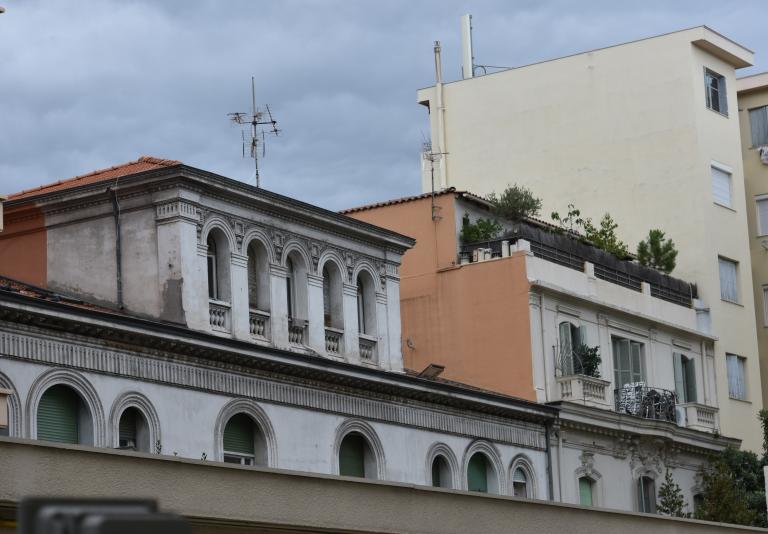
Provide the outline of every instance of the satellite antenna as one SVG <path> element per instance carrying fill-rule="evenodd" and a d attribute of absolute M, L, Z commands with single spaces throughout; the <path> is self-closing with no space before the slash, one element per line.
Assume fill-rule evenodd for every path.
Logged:
<path fill-rule="evenodd" d="M 253 159 L 254 163 L 256 187 L 260 187 L 259 161 L 259 157 L 265 158 L 265 141 L 267 133 L 271 135 L 278 136 L 281 130 L 277 129 L 277 123 L 272 116 L 271 111 L 267 104 L 263 110 L 256 107 L 255 90 L 255 80 L 253 76 L 251 80 L 252 98 L 252 104 L 251 113 L 241 112 L 234 112 L 228 114 L 232 122 L 241 125 L 250 124 L 250 132 L 248 135 L 245 128 L 241 131 L 242 141 L 242 149 L 243 157 L 246 157 L 246 146 L 248 146 L 247 156 Z M 268 127 L 265 132 L 264 126 Z"/>

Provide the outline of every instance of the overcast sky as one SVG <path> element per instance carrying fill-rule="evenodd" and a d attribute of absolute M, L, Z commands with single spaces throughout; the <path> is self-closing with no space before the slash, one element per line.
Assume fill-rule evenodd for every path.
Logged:
<path fill-rule="evenodd" d="M 460 77 L 460 15 L 472 12 L 476 63 L 511 67 L 703 24 L 756 51 L 756 67 L 740 71 L 740 75 L 768 70 L 768 37 L 765 1 L 514 1 L 380 0 L 376 1 L 206 0 L 0 0 L 7 13 L 0 15 L 0 193 L 12 192 L 149 155 L 172 159 L 248 182 L 253 176 L 252 160 L 241 158 L 240 129 L 228 122 L 227 112 L 250 110 L 250 75 L 256 76 L 257 102 L 269 104 L 283 132 L 278 139 L 269 139 L 262 169 L 263 187 L 334 210 L 420 192 L 419 149 L 428 128 L 427 111 L 415 102 L 416 89 L 433 84 L 432 42 L 443 41 L 445 79 Z"/>

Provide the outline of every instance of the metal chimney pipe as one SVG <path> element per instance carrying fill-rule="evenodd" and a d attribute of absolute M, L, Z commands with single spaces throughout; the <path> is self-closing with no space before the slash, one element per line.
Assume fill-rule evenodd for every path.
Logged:
<path fill-rule="evenodd" d="M 434 41 L 434 50 L 435 72 L 435 79 L 437 84 L 442 83 L 442 76 L 441 53 L 441 48 L 440 41 Z"/>
<path fill-rule="evenodd" d="M 462 60 L 462 69 L 463 79 L 466 79 L 474 77 L 474 62 L 472 36 L 471 14 L 466 14 L 461 17 Z"/>

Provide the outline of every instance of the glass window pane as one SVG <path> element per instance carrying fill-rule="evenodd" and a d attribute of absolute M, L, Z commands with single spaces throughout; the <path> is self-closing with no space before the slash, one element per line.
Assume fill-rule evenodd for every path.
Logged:
<path fill-rule="evenodd" d="M 715 167 L 711 167 L 712 189 L 714 203 L 715 202 L 727 207 L 732 207 L 731 190 L 731 174 L 721 169 Z"/>
<path fill-rule="evenodd" d="M 719 258 L 719 269 L 721 293 L 721 299 L 732 302 L 738 302 L 737 273 L 737 263 L 723 258 Z"/>
<path fill-rule="evenodd" d="M 768 106 L 764 106 L 749 111 L 751 131 L 751 138 L 752 146 L 756 147 L 768 145 Z"/>

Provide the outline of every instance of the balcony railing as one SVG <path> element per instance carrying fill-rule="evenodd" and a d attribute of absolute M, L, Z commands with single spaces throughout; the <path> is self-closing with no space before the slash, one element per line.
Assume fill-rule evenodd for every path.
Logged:
<path fill-rule="evenodd" d="M 660 388 L 650 387 L 641 382 L 627 384 L 614 391 L 615 401 L 615 408 L 618 413 L 627 414 L 648 419 L 677 422 L 676 411 L 677 397 L 674 392 Z"/>
<path fill-rule="evenodd" d="M 343 330 L 341 330 L 329 327 L 325 327 L 325 348 L 327 353 L 332 354 L 339 354 L 342 348 Z"/>
<path fill-rule="evenodd" d="M 268 339 L 269 335 L 269 330 L 270 314 L 267 312 L 259 310 L 251 309 L 249 313 L 249 331 L 251 336 L 262 339 Z"/>
<path fill-rule="evenodd" d="M 376 361 L 376 350 L 377 342 L 375 338 L 361 334 L 359 336 L 359 347 L 360 359 L 365 362 L 372 362 Z"/>
<path fill-rule="evenodd" d="M 587 406 L 591 406 L 611 410 L 611 403 L 609 399 L 610 381 L 603 380 L 598 378 L 581 375 L 570 375 L 556 378 L 560 391 L 560 399 L 564 401 L 581 403 Z"/>
<path fill-rule="evenodd" d="M 209 322 L 212 330 L 222 332 L 230 332 L 230 304 L 225 302 L 210 300 L 209 303 Z"/>
<path fill-rule="evenodd" d="M 685 425 L 688 428 L 709 432 L 714 432 L 719 429 L 718 412 L 718 408 L 692 402 L 678 405 L 678 422 Z"/>
<path fill-rule="evenodd" d="M 306 337 L 306 327 L 307 325 L 306 321 L 301 319 L 289 318 L 288 321 L 289 339 L 289 343 L 296 345 L 304 345 Z"/>

